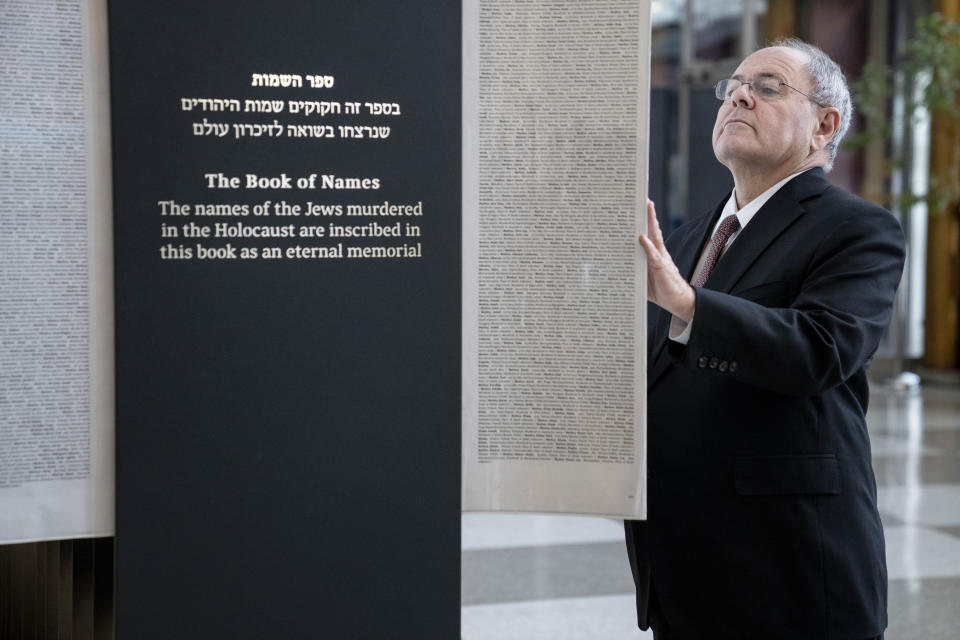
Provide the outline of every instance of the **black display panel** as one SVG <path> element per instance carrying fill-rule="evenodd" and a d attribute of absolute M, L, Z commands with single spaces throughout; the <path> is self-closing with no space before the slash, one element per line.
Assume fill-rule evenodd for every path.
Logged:
<path fill-rule="evenodd" d="M 242 638 L 459 638 L 460 445 L 460 3 L 337 0 L 251 2 L 118 0 L 110 3 L 111 106 L 114 156 L 117 398 L 117 630 L 119 640 Z"/>

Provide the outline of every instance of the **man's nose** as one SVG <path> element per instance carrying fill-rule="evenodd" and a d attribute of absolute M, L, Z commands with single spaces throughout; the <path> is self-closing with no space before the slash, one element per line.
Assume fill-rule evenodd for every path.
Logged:
<path fill-rule="evenodd" d="M 743 106 L 751 109 L 755 100 L 751 85 L 743 83 L 732 92 L 730 96 L 730 100 L 734 106 Z"/>

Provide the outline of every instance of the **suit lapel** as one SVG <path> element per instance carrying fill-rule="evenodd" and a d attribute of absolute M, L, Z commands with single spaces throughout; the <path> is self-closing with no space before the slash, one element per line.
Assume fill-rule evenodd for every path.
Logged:
<path fill-rule="evenodd" d="M 673 249 L 672 258 L 680 273 L 688 282 L 692 279 L 693 273 L 703 249 L 710 240 L 711 232 L 729 197 L 728 194 L 709 216 L 704 216 L 694 222 L 692 227 L 685 235 L 679 248 Z"/>
<path fill-rule="evenodd" d="M 785 185 L 767 201 L 720 259 L 704 286 L 709 289 L 729 293 L 757 259 L 769 248 L 776 238 L 792 225 L 804 212 L 802 201 L 824 191 L 829 185 L 825 178 L 821 169 L 817 168 L 804 173 Z"/>
<path fill-rule="evenodd" d="M 721 258 L 705 284 L 710 289 L 728 293 L 768 246 L 803 214 L 802 201 L 821 193 L 830 186 L 820 167 L 807 171 L 785 185 L 762 207 Z M 710 216 L 705 216 L 693 223 L 690 229 L 677 239 L 679 247 L 672 242 L 667 243 L 679 271 L 689 283 L 704 246 L 709 240 L 713 228 L 726 202 L 726 197 Z M 651 351 L 648 368 L 648 389 L 668 370 L 670 360 L 665 354 L 665 347 L 668 337 L 670 314 L 662 311 L 658 315 L 656 330 L 654 334 L 654 347 Z"/>

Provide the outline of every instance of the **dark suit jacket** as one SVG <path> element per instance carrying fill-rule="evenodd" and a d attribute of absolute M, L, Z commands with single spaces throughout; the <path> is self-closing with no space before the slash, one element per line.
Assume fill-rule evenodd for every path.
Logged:
<path fill-rule="evenodd" d="M 880 634 L 887 624 L 885 550 L 865 419 L 869 392 L 865 370 L 889 321 L 904 259 L 904 242 L 899 224 L 888 212 L 827 183 L 821 169 L 813 169 L 788 182 L 763 206 L 722 257 L 703 288 L 697 290 L 693 330 L 686 346 L 668 340 L 669 313 L 651 305 L 649 314 L 648 413 L 648 522 L 627 522 L 627 545 L 637 589 L 640 627 L 646 628 L 651 580 L 663 613 L 682 639 L 761 638 L 765 640 L 862 639 Z M 687 223 L 670 236 L 666 245 L 683 275 L 689 279 L 723 204 L 708 215 Z"/>

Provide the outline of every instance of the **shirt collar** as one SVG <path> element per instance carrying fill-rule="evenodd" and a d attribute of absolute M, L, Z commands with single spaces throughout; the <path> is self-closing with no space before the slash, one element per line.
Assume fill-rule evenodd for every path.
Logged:
<path fill-rule="evenodd" d="M 788 182 L 803 172 L 801 171 L 788 176 L 772 186 L 738 210 L 736 207 L 736 197 L 732 191 L 717 222 L 714 228 L 714 233 L 721 222 L 730 215 L 736 215 L 740 223 L 741 230 L 745 227 L 764 204 L 782 187 Z"/>

